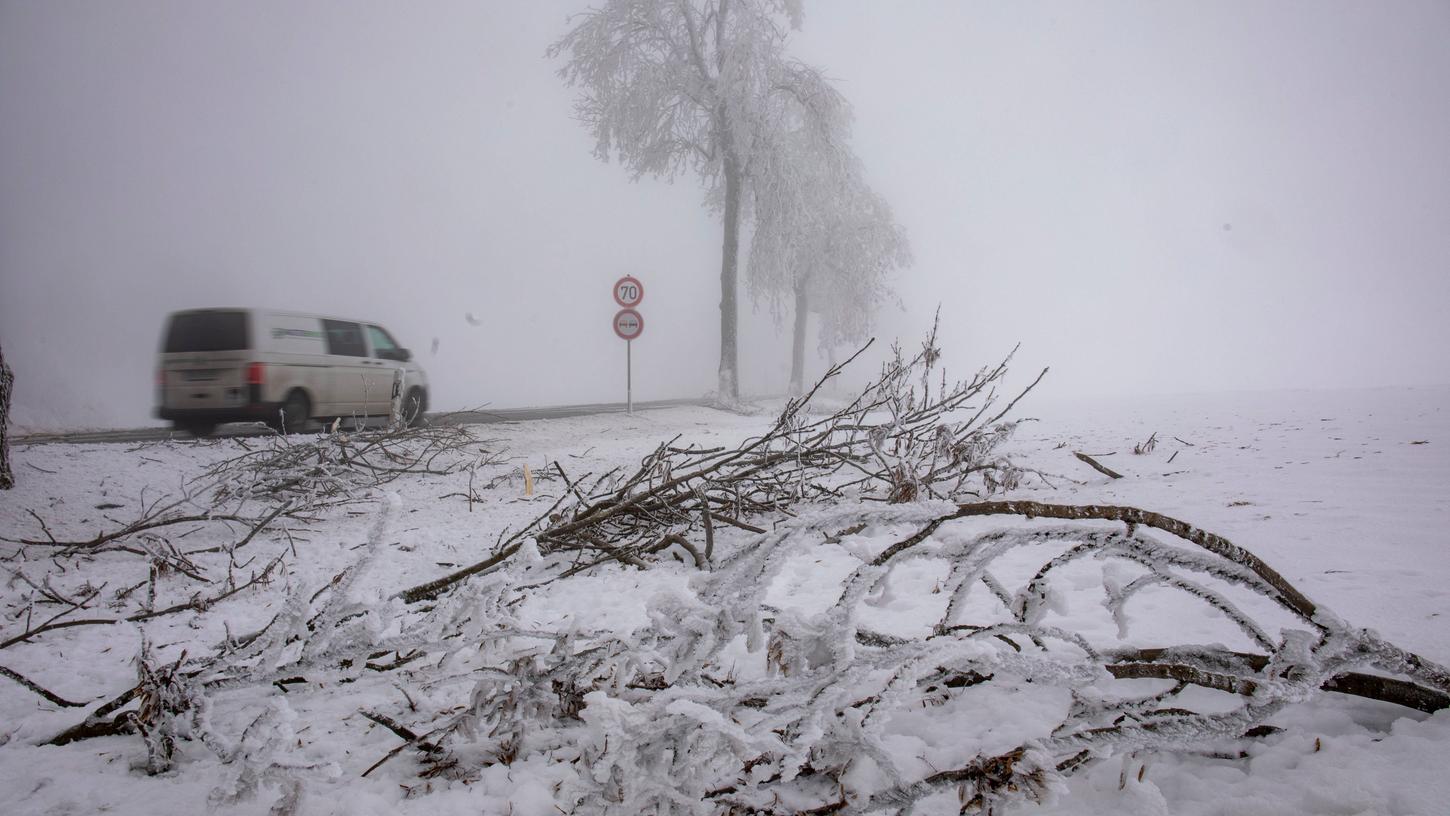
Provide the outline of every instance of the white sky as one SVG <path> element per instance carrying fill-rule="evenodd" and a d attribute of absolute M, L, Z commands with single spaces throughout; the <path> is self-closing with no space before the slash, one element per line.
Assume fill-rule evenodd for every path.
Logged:
<path fill-rule="evenodd" d="M 599 163 L 544 50 L 586 2 L 362 3 L 0 2 L 0 343 L 17 375 L 18 418 L 47 424 L 132 425 L 148 421 L 156 344 L 166 311 L 201 306 L 260 304 L 382 321 L 429 367 L 438 408 L 623 399 L 623 345 L 609 331 L 611 281 L 628 272 L 645 281 L 645 336 L 635 344 L 636 398 L 698 395 L 714 386 L 720 231 L 693 179 L 632 184 L 617 165 Z M 1450 2 L 878 2 L 810 1 L 793 51 L 830 72 L 857 110 L 857 151 L 910 234 L 917 262 L 895 282 L 905 307 L 883 311 L 883 336 L 917 337 L 940 302 L 949 363 L 963 374 L 1023 341 L 1019 370 L 1052 365 L 1044 399 L 1085 394 L 1450 383 Z M 788 336 L 762 312 L 747 329 L 741 382 L 749 392 L 780 391 L 788 369 Z"/>

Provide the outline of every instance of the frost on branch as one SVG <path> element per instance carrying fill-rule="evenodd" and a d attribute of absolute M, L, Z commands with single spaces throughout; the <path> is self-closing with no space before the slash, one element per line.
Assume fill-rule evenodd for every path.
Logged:
<path fill-rule="evenodd" d="M 1125 754 L 1166 751 L 1234 753 L 1281 708 L 1335 690 L 1431 711 L 1450 706 L 1450 677 L 1444 668 L 1341 621 L 1303 596 L 1261 560 L 1212 533 L 1136 508 L 986 502 L 867 505 L 815 513 L 758 536 L 710 572 L 694 576 L 688 592 L 665 592 L 649 602 L 650 623 L 628 634 L 514 633 L 489 640 L 493 668 L 479 672 L 469 712 L 439 726 L 426 765 L 467 779 L 487 764 L 546 756 L 574 771 L 558 795 L 579 813 L 690 813 L 907 812 L 934 796 L 953 800 L 966 812 L 995 812 L 1015 801 L 1045 801 L 1062 790 L 1064 778 L 1089 764 Z M 1128 609 L 1149 586 L 1165 597 L 1218 610 L 1242 636 L 1245 652 L 1217 644 L 1146 645 L 1105 638 L 1054 607 L 1096 591 L 1058 576 L 1091 563 L 1109 566 L 1099 599 L 1132 635 Z M 818 558 L 823 543 L 834 540 L 858 561 L 834 602 L 819 610 L 772 606 L 771 585 L 793 559 Z M 1004 515 L 1029 519 L 985 533 L 968 525 L 971 517 Z M 929 625 L 911 625 L 892 608 L 936 609 Z M 926 590 L 920 574 L 941 576 Z"/>
<path fill-rule="evenodd" d="M 205 735 L 204 723 L 206 703 L 194 683 L 180 671 L 186 657 L 184 652 L 173 664 L 156 665 L 148 641 L 143 636 L 137 660 L 139 707 L 128 719 L 145 742 L 147 753 L 146 772 L 153 775 L 163 773 L 171 769 L 178 739 Z"/>
<path fill-rule="evenodd" d="M 336 778 L 341 770 L 334 765 L 307 761 L 298 749 L 300 745 L 293 728 L 296 716 L 284 698 L 274 698 L 268 707 L 245 728 L 238 743 L 218 757 L 231 768 L 228 783 L 215 788 L 208 798 L 212 808 L 227 809 L 257 797 L 264 787 L 274 787 L 280 794 L 269 812 L 275 816 L 289 816 L 298 810 L 305 780 Z"/>

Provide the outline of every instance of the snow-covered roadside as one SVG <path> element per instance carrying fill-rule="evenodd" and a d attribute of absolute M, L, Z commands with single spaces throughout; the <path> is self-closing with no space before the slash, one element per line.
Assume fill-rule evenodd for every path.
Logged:
<path fill-rule="evenodd" d="M 1264 558 L 1313 599 L 1332 606 L 1342 617 L 1443 663 L 1450 659 L 1450 387 L 1337 391 L 1255 392 L 1097 401 L 1043 408 L 1041 423 L 1024 425 L 1017 437 L 1023 459 L 1088 482 L 1062 489 L 1062 498 L 1076 502 L 1120 503 L 1157 509 L 1215 531 Z M 1432 716 L 1326 694 L 1311 706 L 1297 707 L 1281 716 L 1287 735 L 1260 746 L 1245 763 L 1166 756 L 1153 759 L 1145 784 L 1119 790 L 1120 768 L 1103 765 L 1072 781 L 1072 795 L 1043 812 L 1147 814 L 1440 814 L 1450 812 L 1450 711 Z M 1127 477 L 1112 481 L 1068 462 L 1061 454 L 1074 449 L 1090 453 L 1117 452 L 1100 460 Z M 1157 432 L 1158 443 L 1151 454 L 1136 457 L 1131 450 Z"/>
<path fill-rule="evenodd" d="M 1063 477 L 1025 485 L 1016 496 L 1043 501 L 1126 504 L 1157 510 L 1218 532 L 1264 557 L 1314 599 L 1432 659 L 1450 659 L 1444 580 L 1450 576 L 1450 455 L 1450 389 L 1256 395 L 1075 406 L 1020 428 L 1014 447 L 1020 462 Z M 558 496 L 561 482 L 546 480 L 555 461 L 574 478 L 634 462 L 666 438 L 726 445 L 763 430 L 770 416 L 744 417 L 696 407 L 491 427 L 485 433 L 515 460 L 480 475 L 508 477 L 472 504 L 457 496 L 464 476 L 414 476 L 390 483 L 388 501 L 340 508 L 318 523 L 256 541 L 258 559 L 287 552 L 285 587 L 321 587 L 357 556 L 384 505 L 393 507 L 381 555 L 353 591 L 373 599 L 482 557 L 505 529 L 523 526 Z M 1280 716 L 1290 730 L 1262 742 L 1248 760 L 1161 758 L 1119 791 L 1120 768 L 1103 765 L 1075 778 L 1053 813 L 1432 813 L 1450 794 L 1440 769 L 1450 764 L 1450 718 L 1326 695 Z M 553 813 L 560 768 L 536 758 L 493 767 L 472 784 L 440 784 L 424 798 L 406 798 L 406 788 L 418 785 L 411 759 L 401 757 L 364 780 L 358 774 L 398 745 L 398 738 L 357 714 L 360 709 L 411 706 L 439 712 L 467 702 L 469 681 L 401 690 L 389 674 L 365 675 L 331 688 L 239 688 L 211 712 L 218 731 L 237 735 L 258 712 L 273 707 L 296 761 L 335 781 L 306 787 L 299 812 Z M 197 813 L 215 793 L 226 810 L 265 812 L 277 794 L 227 803 L 238 773 L 197 744 L 185 743 L 178 769 L 156 778 L 130 768 L 146 756 L 138 737 L 108 737 L 60 747 L 31 747 L 77 720 L 76 709 L 59 710 L 14 683 L 0 679 L 0 793 L 23 812 Z M 183 477 L 238 452 L 237 441 L 208 444 L 34 446 L 16 451 L 18 488 L 0 497 L 0 536 L 38 533 L 31 509 L 46 519 L 56 538 L 89 537 L 110 517 L 125 520 L 142 497 L 177 491 Z M 75 701 L 109 698 L 132 681 L 141 625 L 159 653 L 172 659 L 185 647 L 203 652 L 226 634 L 256 629 L 275 613 L 283 593 L 257 590 L 204 614 L 60 631 L 0 651 L 0 663 Z M 518 614 L 531 623 L 627 631 L 647 621 L 647 601 L 664 593 L 688 593 L 691 570 L 667 563 L 647 571 L 609 567 L 540 589 Z M 771 589 L 771 603 L 808 609 L 834 597 L 850 559 L 842 546 L 826 544 L 818 558 L 794 560 Z M 1204 613 L 1185 617 L 1149 596 L 1129 614 L 1135 622 L 1199 641 L 1222 632 L 1222 621 Z M 144 569 L 117 559 L 102 559 L 52 579 L 68 592 L 110 581 L 106 593 L 144 578 Z M 909 592 L 881 602 L 882 616 L 908 628 L 917 617 Z M 1111 482 L 1071 458 L 1075 449 L 1096 455 L 1127 478 Z M 1011 699 L 985 702 L 1007 727 L 1021 722 Z M 38 582 L 49 562 L 7 562 Z M 31 588 L 13 578 L 4 591 L 12 608 Z M 523 496 L 522 463 L 540 478 L 535 496 Z M 210 528 L 186 538 L 200 547 L 228 537 Z M 1130 449 L 1157 431 L 1155 451 L 1136 457 Z M 1059 613 L 1090 618 L 1096 611 L 1071 607 Z M 24 618 L 5 621 L 5 634 L 24 627 Z M 935 578 L 925 572 L 910 579 L 928 586 Z"/>
<path fill-rule="evenodd" d="M 1042 422 L 1024 424 L 1016 437 L 1025 461 L 1087 481 L 1064 489 L 1057 497 L 1073 501 L 1129 504 L 1173 515 L 1219 533 L 1261 555 L 1310 596 L 1330 604 L 1343 617 L 1376 629 L 1409 648 L 1450 660 L 1450 387 L 1329 391 L 1252 392 L 1095 401 L 1042 408 Z M 1116 453 L 1100 460 L 1130 478 L 1106 480 L 1065 456 L 1069 450 Z M 1157 432 L 1153 454 L 1135 457 L 1131 450 Z"/>

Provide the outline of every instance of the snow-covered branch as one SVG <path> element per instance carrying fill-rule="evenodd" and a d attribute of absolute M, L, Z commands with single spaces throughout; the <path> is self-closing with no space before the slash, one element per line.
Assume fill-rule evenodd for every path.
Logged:
<path fill-rule="evenodd" d="M 541 646 L 537 635 L 491 641 L 498 663 L 477 682 L 472 709 L 434 731 L 424 766 L 469 779 L 483 765 L 546 755 L 575 769 L 565 793 L 583 812 L 780 813 L 905 809 L 932 796 L 955 796 L 961 807 L 985 811 L 1016 800 L 1044 800 L 1062 788 L 1065 776 L 1111 756 L 1146 752 L 1226 750 L 1261 732 L 1275 712 L 1329 690 L 1430 710 L 1450 707 L 1445 669 L 1342 622 L 1308 600 L 1259 558 L 1214 533 L 1138 508 L 990 502 L 955 505 L 920 502 L 900 505 L 858 504 L 810 514 L 752 539 L 683 592 L 663 593 L 650 601 L 650 623 L 624 636 L 559 632 Z M 1056 572 L 1083 557 L 1137 569 L 1186 601 L 1230 610 L 1256 654 L 1216 646 L 1128 647 L 1091 639 L 1054 613 L 1073 583 L 1053 581 Z M 766 602 L 772 585 L 794 559 L 813 558 L 825 541 L 859 559 L 835 603 L 815 612 L 775 609 Z M 927 565 L 933 565 L 941 619 L 932 627 L 900 629 L 891 609 L 925 602 L 898 594 Z M 991 567 L 1042 552 L 1055 550 L 1014 592 L 1002 587 Z M 956 527 L 982 516 L 1013 516 L 1021 521 L 998 530 L 964 535 Z M 1121 605 L 1123 582 L 1105 586 L 1106 602 Z M 1270 639 L 1271 622 L 1300 623 Z M 1220 694 L 1225 701 L 1202 706 L 1202 693 Z M 1161 681 L 1147 692 L 1126 682 Z M 1034 519 L 1070 520 L 1047 527 Z"/>

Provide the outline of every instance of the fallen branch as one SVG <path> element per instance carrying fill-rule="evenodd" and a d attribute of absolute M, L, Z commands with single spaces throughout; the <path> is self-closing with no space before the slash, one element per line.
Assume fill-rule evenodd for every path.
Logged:
<path fill-rule="evenodd" d="M 55 704 L 64 707 L 83 707 L 85 703 L 71 701 L 64 699 L 42 687 L 20 674 L 4 666 L 0 666 L 0 676 L 5 676 L 24 686 L 28 689 Z"/>
<path fill-rule="evenodd" d="M 1099 472 L 1113 479 L 1119 479 L 1124 477 L 1120 474 L 1104 466 L 1092 457 L 1084 453 L 1075 451 L 1074 456 L 1092 467 Z"/>
<path fill-rule="evenodd" d="M 0 642 L 1 650 L 48 632 L 81 626 L 106 625 L 128 622 L 139 622 L 189 610 L 202 611 L 255 585 L 267 583 L 273 570 L 282 562 L 282 555 L 274 559 L 259 573 L 254 573 L 248 581 L 207 598 L 196 597 L 161 609 L 142 612 L 127 616 L 111 618 L 93 618 L 51 622 L 29 629 Z"/>
<path fill-rule="evenodd" d="M 1146 455 L 1156 448 L 1156 431 L 1143 443 L 1136 444 L 1133 449 L 1134 455 Z"/>
<path fill-rule="evenodd" d="M 47 535 L 47 540 L 31 539 L 19 539 L 0 537 L 0 541 L 31 546 L 55 547 L 70 551 L 96 552 L 107 545 L 136 534 L 181 524 L 221 522 L 255 524 L 255 520 L 233 514 L 198 513 L 179 515 L 150 515 L 112 531 L 99 533 L 91 539 L 83 540 L 60 541 L 51 536 L 42 521 L 42 529 Z"/>
<path fill-rule="evenodd" d="M 214 465 L 193 482 L 205 486 L 220 501 L 235 499 L 294 500 L 305 506 L 320 500 L 349 496 L 357 489 L 381 487 L 404 475 L 447 475 L 499 460 L 480 451 L 484 443 L 465 425 L 442 422 L 428 425 L 396 425 L 305 436 L 273 436 L 263 446 Z"/>
<path fill-rule="evenodd" d="M 140 686 L 136 685 L 94 710 L 80 723 L 59 733 L 43 744 L 57 746 L 81 740 L 102 736 L 109 736 L 125 733 L 131 729 L 130 715 L 124 713 L 113 719 L 105 719 L 110 715 L 136 698 L 140 692 Z"/>
<path fill-rule="evenodd" d="M 417 734 L 392 718 L 382 714 L 363 709 L 358 712 L 364 717 L 386 728 L 407 742 L 415 744 L 422 750 L 432 753 L 442 751 L 438 746 L 425 741 Z"/>
<path fill-rule="evenodd" d="M 255 523 L 244 537 L 236 543 L 231 545 L 221 545 L 188 551 L 185 555 L 188 557 L 201 554 L 220 552 L 234 552 L 248 545 L 256 535 L 269 525 L 279 516 L 290 510 L 294 504 L 290 501 L 285 501 L 263 518 Z"/>
<path fill-rule="evenodd" d="M 1160 662 L 1163 657 L 1183 650 L 1157 648 L 1129 650 L 1114 655 L 1115 662 L 1104 666 L 1114 677 L 1121 679 L 1169 679 L 1232 693 L 1253 694 L 1258 688 L 1257 682 L 1249 677 L 1206 671 L 1196 666 Z M 1430 713 L 1450 708 L 1450 693 L 1395 678 L 1358 672 L 1345 672 L 1329 677 L 1321 686 L 1322 690 L 1385 702 Z M 1240 662 L 1246 671 L 1260 672 L 1268 665 L 1270 658 L 1266 655 L 1224 651 L 1200 651 L 1197 656 L 1207 664 Z"/>

